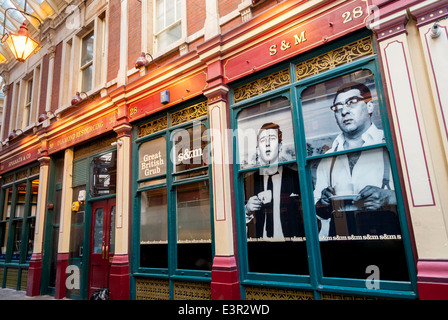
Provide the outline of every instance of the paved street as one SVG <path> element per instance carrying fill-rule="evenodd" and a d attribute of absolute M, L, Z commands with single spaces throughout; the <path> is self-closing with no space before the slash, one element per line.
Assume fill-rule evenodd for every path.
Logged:
<path fill-rule="evenodd" d="M 0 300 L 55 300 L 53 296 L 45 295 L 33 297 L 26 296 L 26 292 L 24 291 L 19 291 L 7 288 L 0 288 Z"/>

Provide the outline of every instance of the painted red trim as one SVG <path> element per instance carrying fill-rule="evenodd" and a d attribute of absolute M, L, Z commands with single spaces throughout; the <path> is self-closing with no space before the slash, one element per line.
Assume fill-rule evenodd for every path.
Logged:
<path fill-rule="evenodd" d="M 58 253 L 57 256 L 56 274 L 55 291 L 55 296 L 54 294 L 55 299 L 61 299 L 65 297 L 66 297 L 66 280 L 67 276 L 66 271 L 68 264 L 69 254 L 67 253 Z"/>
<path fill-rule="evenodd" d="M 213 262 L 212 272 L 211 291 L 211 300 L 241 300 L 239 277 L 238 279 L 238 270 L 235 256 L 215 256 Z"/>
<path fill-rule="evenodd" d="M 42 260 L 42 254 L 40 253 L 33 253 L 30 259 L 28 271 L 27 285 L 26 294 L 28 296 L 38 296 L 40 293 L 40 282 L 41 278 Z"/>
<path fill-rule="evenodd" d="M 110 293 L 109 298 L 111 300 L 130 300 L 130 273 L 129 258 L 128 254 L 116 254 L 113 256 L 112 263 L 110 268 L 109 285 L 109 289 Z"/>
<path fill-rule="evenodd" d="M 417 286 L 419 294 L 419 298 L 422 300 L 448 300 L 448 260 L 422 260 L 424 259 L 418 261 L 417 266 Z"/>

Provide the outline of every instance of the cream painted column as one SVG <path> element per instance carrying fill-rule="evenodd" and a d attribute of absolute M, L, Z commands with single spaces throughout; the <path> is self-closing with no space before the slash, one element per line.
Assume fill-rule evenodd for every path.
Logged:
<path fill-rule="evenodd" d="M 73 191 L 72 187 L 73 165 L 74 152 L 73 148 L 65 149 L 64 159 L 63 176 L 61 201 L 58 242 L 57 252 L 56 273 L 55 293 L 54 295 L 56 299 L 63 299 L 66 295 L 66 282 L 67 274 L 66 272 L 69 260 L 70 238 L 72 206 L 72 197 Z"/>
<path fill-rule="evenodd" d="M 228 87 L 222 84 L 220 84 L 204 92 L 208 99 L 211 145 L 212 176 L 214 223 L 214 240 L 215 256 L 213 261 L 211 291 L 212 299 L 240 299 L 238 272 L 235 252 L 233 220 L 234 218 L 234 186 L 232 170 L 233 166 L 232 143 L 232 137 L 230 127 L 227 101 L 228 91 Z"/>
<path fill-rule="evenodd" d="M 130 267 L 129 246 L 130 228 L 129 224 L 130 214 L 131 167 L 131 132 L 132 126 L 127 123 L 123 123 L 114 128 L 114 131 L 117 132 L 117 177 L 116 200 L 115 225 L 115 248 L 110 271 L 110 279 L 109 283 L 110 295 L 110 300 L 125 300 L 129 299 L 130 291 Z"/>
<path fill-rule="evenodd" d="M 128 24 L 129 19 L 128 12 L 128 0 L 121 0 L 121 8 L 120 31 L 120 44 L 119 42 L 120 49 L 120 58 L 119 68 L 117 76 L 117 86 L 119 87 L 127 84 L 128 59 Z"/>
<path fill-rule="evenodd" d="M 395 13 L 391 21 L 379 21 L 377 25 L 382 25 L 382 30 L 378 31 L 380 52 L 382 59 L 392 118 L 401 165 L 407 200 L 419 259 L 448 258 L 448 242 L 444 212 L 448 206 L 446 195 L 448 188 L 446 161 L 443 151 L 437 117 L 434 112 L 435 108 L 421 47 L 420 37 L 414 21 L 406 21 L 407 11 Z"/>
<path fill-rule="evenodd" d="M 117 178 L 116 201 L 115 241 L 115 254 L 128 254 L 129 240 L 129 218 L 131 179 L 130 180 L 131 152 L 131 125 L 123 125 L 114 129 L 117 133 Z"/>
<path fill-rule="evenodd" d="M 40 162 L 39 183 L 37 200 L 36 217 L 34 235 L 33 252 L 29 263 L 26 294 L 28 296 L 35 296 L 40 294 L 40 284 L 42 264 L 42 257 L 45 216 L 47 211 L 47 207 L 46 203 L 49 177 L 49 169 L 50 157 L 46 156 L 46 151 L 38 160 Z M 46 146 L 46 140 L 41 143 Z"/>
<path fill-rule="evenodd" d="M 413 63 L 420 72 L 417 77 L 417 83 L 423 92 L 424 106 L 423 114 L 428 133 L 431 160 L 436 174 L 431 178 L 435 189 L 436 205 L 431 213 L 424 212 L 415 214 L 415 228 L 418 233 L 417 242 L 419 246 L 419 259 L 417 265 L 417 279 L 420 300 L 433 300 L 446 299 L 448 295 L 448 200 L 446 196 L 448 188 L 448 71 L 447 51 L 448 47 L 448 0 L 428 0 L 422 1 L 408 9 L 415 19 L 412 25 L 414 29 L 409 33 L 413 40 L 410 44 L 413 54 L 418 57 L 418 62 L 415 58 Z"/>
<path fill-rule="evenodd" d="M 47 113 L 51 110 L 52 90 L 54 71 L 54 63 L 56 48 L 56 46 L 52 45 L 51 45 L 48 50 L 48 57 L 49 59 L 48 64 L 47 85 L 45 110 Z M 44 126 L 46 126 L 50 125 L 50 120 L 48 119 L 44 121 Z M 61 88 L 62 90 L 62 85 Z"/>
<path fill-rule="evenodd" d="M 59 230 L 58 249 L 58 253 L 69 253 L 70 237 L 71 224 L 72 206 L 72 202 L 73 190 L 72 186 L 73 166 L 73 162 L 74 154 L 73 147 L 65 150 L 64 158 L 63 179 L 60 219 Z"/>
<path fill-rule="evenodd" d="M 37 202 L 36 217 L 35 230 L 34 241 L 33 254 L 42 255 L 42 250 L 44 231 L 45 216 L 47 208 L 46 204 L 49 176 L 49 169 L 50 157 L 44 156 L 38 159 L 40 163 L 39 181 Z"/>

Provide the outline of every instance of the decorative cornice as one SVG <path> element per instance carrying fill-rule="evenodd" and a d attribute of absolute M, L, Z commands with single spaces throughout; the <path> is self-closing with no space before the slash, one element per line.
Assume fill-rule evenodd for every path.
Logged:
<path fill-rule="evenodd" d="M 423 6 L 426 2 L 421 5 L 417 5 L 409 9 L 410 13 L 416 18 L 417 27 L 439 21 L 439 20 L 448 18 L 448 0 L 438 1 L 428 1 L 429 5 Z"/>

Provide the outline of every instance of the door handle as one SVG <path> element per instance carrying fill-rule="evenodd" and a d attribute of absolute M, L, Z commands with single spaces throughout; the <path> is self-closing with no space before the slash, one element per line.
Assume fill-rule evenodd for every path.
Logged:
<path fill-rule="evenodd" d="M 110 246 L 106 245 L 106 256 L 105 254 L 106 259 L 108 259 L 109 253 L 108 251 L 109 247 Z"/>
<path fill-rule="evenodd" d="M 102 249 L 102 259 L 104 259 L 105 247 L 103 244 Z"/>

